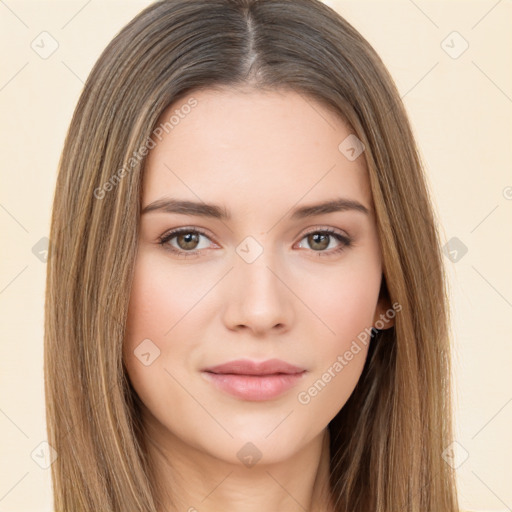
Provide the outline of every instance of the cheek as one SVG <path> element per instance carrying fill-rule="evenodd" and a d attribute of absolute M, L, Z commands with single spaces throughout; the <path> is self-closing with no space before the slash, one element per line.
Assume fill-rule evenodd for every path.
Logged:
<path fill-rule="evenodd" d="M 127 336 L 131 339 L 142 336 L 161 340 L 173 326 L 176 317 L 184 307 L 183 294 L 178 281 L 165 278 L 166 273 L 159 262 L 142 253 L 138 258 L 136 262 L 127 320 Z"/>
<path fill-rule="evenodd" d="M 168 385 L 169 375 L 164 371 L 167 366 L 165 359 L 169 343 L 176 331 L 175 326 L 186 313 L 186 301 L 182 293 L 178 293 L 170 288 L 171 284 L 179 290 L 179 283 L 170 278 L 163 278 L 166 274 L 158 263 L 141 251 L 136 261 L 128 311 L 125 335 L 123 346 L 123 358 L 131 381 L 135 389 L 147 406 L 156 390 L 165 389 Z M 179 344 L 176 343 L 172 350 L 179 350 Z"/>
<path fill-rule="evenodd" d="M 190 313 L 195 313 L 194 309 L 200 302 L 207 290 L 206 286 L 199 275 L 193 276 L 188 272 L 180 272 L 179 268 L 171 271 L 165 258 L 154 256 L 142 250 L 136 262 L 129 305 L 125 341 L 126 351 L 135 349 L 138 343 L 147 338 L 151 339 L 161 350 L 172 345 L 175 354 L 180 352 L 180 340 L 186 339 L 185 345 L 190 349 L 194 344 L 192 333 L 185 332 L 190 323 Z"/>
<path fill-rule="evenodd" d="M 296 398 L 303 415 L 311 422 L 309 428 L 313 431 L 321 429 L 332 420 L 343 407 L 353 392 L 361 376 L 367 356 L 370 341 L 372 310 L 363 300 L 360 305 L 363 309 L 356 309 L 357 300 L 351 296 L 352 304 L 340 313 L 338 307 L 338 316 L 332 318 L 331 327 L 336 334 L 320 337 L 315 356 L 315 364 L 310 376 L 299 389 Z"/>
<path fill-rule="evenodd" d="M 326 423 L 332 419 L 348 400 L 360 378 L 367 356 L 371 332 L 377 305 L 381 281 L 380 260 L 370 257 L 351 260 L 331 279 L 322 281 L 322 288 L 315 287 L 312 280 L 303 280 L 304 290 L 308 290 L 308 304 L 315 313 L 322 325 L 317 329 L 314 370 L 297 395 L 298 403 L 307 410 L 319 425 Z"/>
<path fill-rule="evenodd" d="M 342 262 L 335 272 L 329 269 L 329 276 L 323 279 L 314 274 L 304 277 L 300 280 L 302 289 L 300 293 L 307 298 L 307 303 L 310 309 L 315 313 L 318 320 L 318 328 L 315 328 L 319 338 L 323 340 L 321 353 L 325 356 L 332 357 L 333 353 L 346 350 L 350 345 L 351 340 L 366 330 L 370 329 L 373 324 L 377 306 L 382 276 L 382 270 L 379 258 L 375 257 L 372 251 L 356 253 Z"/>
<path fill-rule="evenodd" d="M 136 262 L 128 311 L 127 325 L 123 347 L 123 357 L 129 378 L 136 392 L 151 415 L 174 432 L 179 432 L 183 438 L 187 438 L 186 424 L 179 420 L 182 413 L 193 423 L 200 424 L 204 413 L 183 389 L 183 383 L 188 383 L 187 376 L 191 371 L 188 355 L 195 345 L 192 328 L 187 331 L 187 314 L 199 300 L 200 296 L 192 283 L 181 280 L 178 272 L 170 274 L 169 269 L 156 259 L 142 251 Z M 169 414 L 169 411 L 179 411 L 179 415 Z"/>

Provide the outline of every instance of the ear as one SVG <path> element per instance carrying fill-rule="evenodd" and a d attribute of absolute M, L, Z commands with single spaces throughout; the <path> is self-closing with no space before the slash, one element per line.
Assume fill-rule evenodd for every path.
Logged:
<path fill-rule="evenodd" d="M 382 275 L 381 286 L 378 300 L 373 321 L 373 326 L 379 330 L 387 330 L 395 325 L 394 319 L 396 315 L 396 311 L 400 309 L 394 309 L 391 303 L 384 274 Z"/>

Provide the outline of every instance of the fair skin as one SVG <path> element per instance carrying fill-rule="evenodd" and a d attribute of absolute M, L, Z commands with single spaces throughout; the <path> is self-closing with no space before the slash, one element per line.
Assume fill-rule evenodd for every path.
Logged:
<path fill-rule="evenodd" d="M 360 333 L 372 326 L 391 305 L 379 297 L 382 274 L 381 254 L 364 154 L 351 162 L 337 147 L 352 131 L 340 118 L 320 104 L 295 93 L 227 90 L 202 90 L 191 95 L 199 102 L 149 151 L 143 183 L 142 209 L 164 197 L 219 205 L 231 213 L 230 220 L 154 209 L 141 215 L 140 233 L 123 355 L 130 380 L 143 403 L 143 418 L 150 436 L 149 448 L 161 486 L 171 492 L 177 507 L 164 497 L 164 511 L 237 512 L 331 510 L 319 496 L 329 477 L 329 423 L 346 403 L 361 375 L 367 353 L 365 344 L 317 393 L 311 392 L 307 403 L 298 399 L 299 393 L 309 390 L 348 349 Z M 203 368 L 238 359 L 264 360 L 278 358 L 306 370 L 297 383 L 274 398 L 257 400 L 234 396 L 216 387 L 205 376 Z M 343 197 L 362 204 L 369 212 L 350 209 L 301 218 L 292 217 L 293 209 Z M 161 243 L 158 239 L 173 229 L 184 227 L 190 231 Z M 134 353 L 143 341 L 147 360 L 159 355 L 147 366 Z M 188 98 L 173 105 L 160 117 L 164 123 Z M 324 232 L 325 228 L 352 240 L 349 245 Z M 254 465 L 244 463 L 260 457 Z"/>

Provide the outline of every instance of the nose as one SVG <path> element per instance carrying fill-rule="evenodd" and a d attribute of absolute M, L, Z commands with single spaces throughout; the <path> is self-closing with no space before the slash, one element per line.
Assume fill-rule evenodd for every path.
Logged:
<path fill-rule="evenodd" d="M 224 323 L 230 330 L 238 330 L 247 329 L 257 336 L 262 336 L 273 331 L 284 331 L 290 328 L 294 319 L 293 302 L 294 295 L 287 283 L 287 273 L 282 262 L 272 250 L 260 248 L 255 254 L 257 247 L 250 246 L 249 251 L 253 251 L 252 255 L 248 257 L 249 252 L 238 251 L 234 256 L 234 267 L 226 284 L 228 298 L 224 312 Z"/>

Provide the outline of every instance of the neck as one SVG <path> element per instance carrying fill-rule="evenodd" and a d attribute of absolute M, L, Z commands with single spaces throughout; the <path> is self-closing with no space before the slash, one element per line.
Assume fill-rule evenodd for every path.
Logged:
<path fill-rule="evenodd" d="M 288 512 L 333 512 L 329 497 L 330 454 L 329 449 L 329 430 L 325 429 L 307 445 L 288 459 L 271 464 L 258 463 L 250 467 L 240 464 L 236 465 L 219 459 L 184 443 L 166 430 L 163 438 L 160 428 L 147 426 L 149 454 L 160 495 L 158 512 L 216 512 L 220 510 L 228 512 L 280 512 L 284 510 Z"/>

